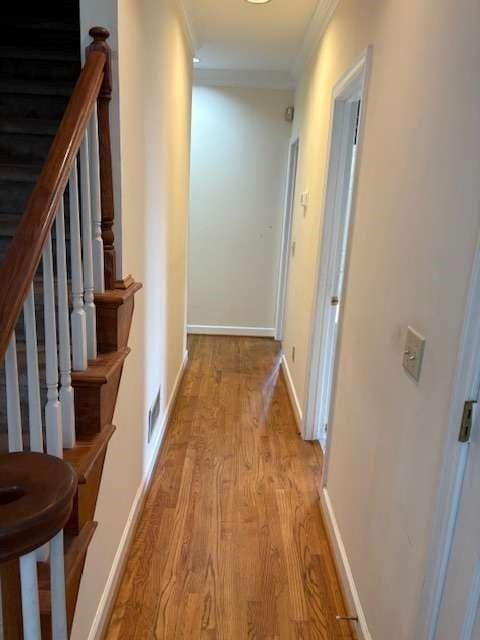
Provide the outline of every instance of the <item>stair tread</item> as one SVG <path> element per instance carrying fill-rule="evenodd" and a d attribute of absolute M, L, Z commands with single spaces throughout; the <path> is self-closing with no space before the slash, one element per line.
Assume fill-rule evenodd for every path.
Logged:
<path fill-rule="evenodd" d="M 2 117 L 0 124 L 0 133 L 16 134 L 41 135 L 54 136 L 58 128 L 59 124 L 58 120 L 54 119 L 46 119 L 30 117 L 31 118 L 7 116 L 9 117 Z"/>
<path fill-rule="evenodd" d="M 6 80 L 0 79 L 0 94 L 6 94 L 45 95 L 49 95 L 65 97 L 70 97 L 73 87 L 73 82 L 59 81 L 29 80 L 17 79 L 8 79 Z"/>
<path fill-rule="evenodd" d="M 86 383 L 84 384 L 94 383 L 98 383 L 102 384 L 106 382 L 113 371 L 121 366 L 130 352 L 130 348 L 126 347 L 117 351 L 101 354 L 99 354 L 96 360 L 89 361 L 88 368 L 84 371 L 78 371 L 72 372 L 72 380 L 77 384 Z"/>
<path fill-rule="evenodd" d="M 65 538 L 64 542 L 65 548 L 65 575 L 67 586 L 70 577 L 78 566 L 84 559 L 90 543 L 97 526 L 97 522 L 87 522 L 77 536 L 65 534 Z M 50 590 L 50 578 L 49 563 L 41 561 L 38 565 L 38 583 L 40 595 L 40 608 L 42 613 L 47 613 L 51 611 Z"/>
<path fill-rule="evenodd" d="M 77 440 L 75 447 L 64 450 L 64 459 L 72 465 L 77 472 L 79 484 L 83 484 L 87 482 L 89 474 L 98 458 L 103 452 L 115 430 L 115 425 L 107 425 L 101 432 L 88 437 Z"/>

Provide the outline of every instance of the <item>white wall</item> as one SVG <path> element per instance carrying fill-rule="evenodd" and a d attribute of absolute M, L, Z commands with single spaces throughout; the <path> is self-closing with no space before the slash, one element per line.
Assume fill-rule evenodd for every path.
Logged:
<path fill-rule="evenodd" d="M 119 90 L 115 92 L 112 110 L 118 109 L 120 128 L 113 126 L 114 169 L 119 182 L 116 186 L 117 214 L 121 222 L 123 275 L 131 274 L 145 286 L 138 294 L 130 341 L 132 352 L 126 362 L 114 420 L 117 427 L 108 451 L 96 514 L 99 524 L 88 553 L 72 635 L 73 640 L 83 640 L 101 629 L 104 610 L 97 610 L 114 574 L 117 553 L 135 507 L 139 505 L 144 487 L 144 478 L 155 458 L 160 442 L 161 428 L 151 443 L 147 444 L 148 411 L 160 386 L 161 390 L 161 412 L 159 428 L 165 420 L 167 407 L 184 360 L 186 345 L 186 247 L 189 171 L 192 54 L 186 37 L 182 14 L 174 0 L 104 0 L 100 3 L 82 0 L 82 27 L 99 23 L 111 28 Z"/>
<path fill-rule="evenodd" d="M 304 400 L 317 253 L 322 223 L 332 88 L 368 45 L 373 44 L 373 64 L 366 110 L 365 135 L 360 164 L 358 193 L 340 347 L 338 376 L 331 428 L 332 439 L 327 487 L 373 639 L 418 640 L 413 632 L 424 574 L 452 380 L 479 222 L 480 186 L 479 176 L 480 84 L 474 80 L 480 66 L 480 5 L 477 0 L 464 0 L 460 5 L 449 0 L 429 0 L 419 3 L 396 0 L 342 0 L 315 56 L 303 76 L 296 97 L 296 129 L 301 134 L 297 193 L 309 188 L 311 205 L 305 219 L 300 213 L 297 201 L 294 231 L 298 250 L 290 265 L 285 347 L 291 372 L 302 405 Z M 401 368 L 405 330 L 409 323 L 427 337 L 422 377 L 416 385 Z M 290 361 L 291 346 L 296 345 L 296 362 Z"/>
<path fill-rule="evenodd" d="M 195 86 L 193 94 L 191 194 L 190 219 L 188 325 L 273 328 L 275 323 L 275 305 L 287 158 L 291 126 L 284 118 L 285 108 L 293 103 L 292 91 L 239 87 Z"/>

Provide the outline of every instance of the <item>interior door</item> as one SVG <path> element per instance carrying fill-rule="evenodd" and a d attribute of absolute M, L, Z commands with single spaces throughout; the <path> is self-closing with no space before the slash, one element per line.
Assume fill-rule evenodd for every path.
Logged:
<path fill-rule="evenodd" d="M 340 313 L 343 297 L 344 281 L 346 266 L 353 192 L 357 149 L 358 120 L 360 112 L 361 101 L 353 101 L 346 116 L 352 120 L 352 125 L 346 128 L 346 133 L 350 138 L 346 143 L 344 162 L 343 184 L 339 184 L 338 193 L 338 217 L 333 235 L 334 240 L 332 250 L 328 279 L 328 286 L 331 294 L 327 301 L 326 317 L 327 317 L 323 359 L 325 366 L 323 381 L 323 393 L 321 399 L 322 410 L 319 416 L 320 424 L 317 432 L 321 435 L 320 442 L 324 441 L 328 424 L 333 384 L 333 379 Z"/>
<path fill-rule="evenodd" d="M 442 600 L 435 640 L 480 640 L 480 422 L 478 417 L 480 413 L 477 409 L 474 413 L 470 443 L 463 445 L 469 448 L 467 463 L 453 541 Z"/>

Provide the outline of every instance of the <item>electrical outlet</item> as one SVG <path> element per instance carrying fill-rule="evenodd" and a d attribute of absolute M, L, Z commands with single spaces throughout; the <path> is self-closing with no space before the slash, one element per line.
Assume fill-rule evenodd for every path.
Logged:
<path fill-rule="evenodd" d="M 161 388 L 161 387 L 160 387 L 157 394 L 154 402 L 152 406 L 149 411 L 148 418 L 148 442 L 150 442 L 152 436 L 155 430 L 155 429 L 160 413 Z"/>
<path fill-rule="evenodd" d="M 292 355 L 291 353 L 292 362 L 295 362 L 295 346 L 293 346 L 292 349 Z"/>

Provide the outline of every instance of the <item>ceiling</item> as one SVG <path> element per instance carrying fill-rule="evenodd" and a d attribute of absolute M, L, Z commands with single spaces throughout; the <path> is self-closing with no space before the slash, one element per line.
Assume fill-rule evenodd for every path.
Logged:
<path fill-rule="evenodd" d="M 196 66 L 200 69 L 247 70 L 256 72 L 271 71 L 290 73 L 294 70 L 303 49 L 313 23 L 325 18 L 332 4 L 331 0 L 272 0 L 266 4 L 251 4 L 244 0 L 183 0 L 197 43 L 197 55 L 201 60 Z"/>

